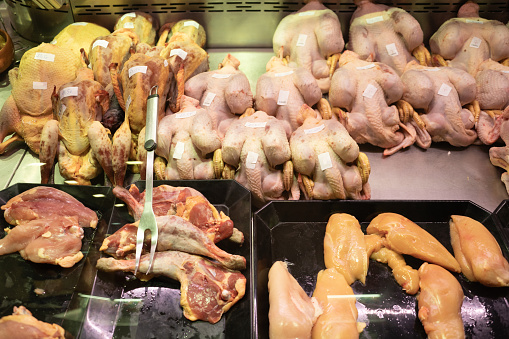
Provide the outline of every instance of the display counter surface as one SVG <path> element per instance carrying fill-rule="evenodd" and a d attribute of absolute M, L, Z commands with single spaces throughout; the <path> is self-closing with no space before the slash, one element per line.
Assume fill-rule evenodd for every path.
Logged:
<path fill-rule="evenodd" d="M 372 200 L 385 199 L 412 200 L 416 199 L 447 200 L 469 200 L 492 212 L 504 199 L 509 198 L 504 185 L 500 179 L 503 170 L 493 166 L 489 159 L 489 146 L 473 145 L 466 148 L 454 147 L 444 143 L 434 143 L 431 148 L 424 150 L 414 145 L 387 157 L 383 157 L 383 149 L 368 145 L 360 145 L 360 149 L 367 154 L 371 165 L 371 174 L 369 179 Z M 0 156 L 0 188 L 5 188 L 16 183 L 40 183 L 40 170 L 38 158 L 22 143 L 16 143 L 4 154 Z M 254 93 L 258 77 L 265 72 L 265 64 L 274 55 L 271 49 L 234 49 L 208 49 L 210 69 L 217 69 L 218 65 L 229 52 L 241 62 L 240 69 L 247 75 Z M 4 9 L 0 8 L 5 28 L 13 39 L 16 50 L 16 60 L 20 59 L 23 52 L 28 48 L 36 45 L 16 35 L 9 23 Z M 0 105 L 4 103 L 10 93 L 11 89 L 6 71 L 0 77 Z M 58 184 L 63 183 L 64 180 L 56 170 L 54 182 Z M 129 175 L 127 179 L 126 185 L 138 179 L 138 175 Z"/>

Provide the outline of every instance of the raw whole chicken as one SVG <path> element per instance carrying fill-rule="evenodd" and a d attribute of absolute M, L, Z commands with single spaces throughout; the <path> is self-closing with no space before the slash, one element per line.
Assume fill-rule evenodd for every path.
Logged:
<path fill-rule="evenodd" d="M 339 69 L 334 73 L 329 94 L 329 100 L 332 107 L 346 109 L 346 114 L 340 113 L 340 118 L 347 130 L 356 142 L 360 144 L 366 143 L 385 148 L 384 155 L 390 155 L 416 142 L 420 147 L 427 148 L 431 145 L 431 140 L 427 132 L 423 129 L 419 119 L 414 116 L 408 121 L 401 121 L 398 108 L 392 104 L 401 99 L 404 93 L 405 87 L 400 78 L 392 68 L 382 63 L 374 63 L 361 60 L 357 54 L 351 51 L 344 51 L 339 60 Z"/>
<path fill-rule="evenodd" d="M 67 268 L 72 267 L 84 257 L 81 251 L 84 230 L 79 226 L 77 217 L 60 217 L 56 216 L 51 218 L 37 219 L 22 223 L 9 230 L 6 236 L 0 240 L 0 255 L 10 254 L 19 251 L 21 255 L 24 259 L 37 263 L 41 263 L 57 265 Z"/>
<path fill-rule="evenodd" d="M 457 215 L 451 215 L 450 227 L 451 242 L 454 252 L 456 258 L 461 267 L 462 274 L 470 281 L 478 281 L 485 286 L 496 287 L 509 286 L 509 263 L 504 257 L 497 241 L 494 236 L 490 233 L 483 224 L 469 217 Z"/>
<path fill-rule="evenodd" d="M 167 61 L 163 58 L 159 56 L 150 56 L 140 53 L 136 53 L 130 57 L 128 61 L 124 64 L 121 74 L 123 93 L 121 93 L 119 88 L 114 80 L 115 74 L 112 74 L 115 94 L 121 107 L 125 109 L 125 119 L 120 128 L 116 131 L 112 141 L 112 162 L 114 174 L 114 184 L 122 186 L 126 172 L 128 160 L 146 161 L 145 152 L 143 145 L 144 139 L 144 133 L 140 133 L 145 126 L 147 110 L 147 99 L 154 86 L 157 86 L 157 93 L 159 97 L 157 111 L 157 120 L 160 121 L 165 115 L 165 104 L 168 91 L 168 82 L 170 78 L 170 70 Z M 139 170 L 134 167 L 133 171 Z M 139 136 L 143 140 L 139 141 Z"/>
<path fill-rule="evenodd" d="M 271 200 L 282 200 L 286 198 L 293 200 L 299 200 L 300 194 L 297 181 L 293 174 L 293 167 L 289 166 L 291 157 L 290 146 L 282 122 L 262 111 L 258 111 L 253 114 L 235 121 L 227 131 L 222 146 L 222 158 L 224 163 L 238 169 L 235 175 L 235 180 L 250 190 L 255 200 L 258 204 Z M 275 166 L 285 164 L 284 172 Z"/>
<path fill-rule="evenodd" d="M 54 90 L 53 97 L 54 115 L 55 119 L 47 122 L 42 130 L 39 159 L 42 164 L 41 169 L 41 183 L 48 183 L 55 157 L 58 157 L 59 170 L 63 178 L 74 181 L 80 185 L 90 185 L 90 180 L 98 176 L 104 170 L 111 183 L 114 179 L 112 164 L 112 153 L 109 133 L 100 123 L 103 113 L 108 110 L 109 96 L 99 82 L 95 81 L 92 70 L 84 67 L 78 71 L 77 78 L 72 82 L 62 85 L 58 91 Z"/>
<path fill-rule="evenodd" d="M 185 84 L 185 95 L 191 97 L 200 101 L 200 105 L 208 112 L 212 119 L 214 129 L 218 131 L 220 137 L 223 138 L 231 123 L 238 118 L 237 114 L 241 114 L 253 106 L 253 95 L 252 95 L 249 81 L 245 74 L 239 70 L 240 62 L 233 56 L 228 54 L 222 62 L 221 66 L 218 70 L 201 73 L 189 79 Z"/>
<path fill-rule="evenodd" d="M 358 312 L 356 307 L 356 303 L 353 291 L 347 282 L 344 276 L 335 269 L 329 268 L 322 270 L 318 273 L 316 285 L 313 296 L 318 302 L 323 310 L 323 312 L 318 318 L 312 329 L 312 338 L 321 339 L 348 338 L 358 338 L 360 333 L 367 324 L 357 322 Z"/>
<path fill-rule="evenodd" d="M 200 320 L 216 323 L 220 320 L 223 313 L 227 311 L 245 295 L 246 279 L 240 272 L 229 270 L 202 257 L 177 251 L 155 252 L 153 266 L 150 272 L 150 276 L 165 276 L 179 281 L 181 285 L 180 289 L 181 295 L 180 303 L 183 308 L 184 316 L 191 321 Z M 117 271 L 134 272 L 135 268 L 135 260 L 116 260 L 112 258 L 102 258 L 97 261 L 97 268 L 102 271 L 111 272 Z M 139 272 L 146 273 L 148 268 L 149 254 L 141 256 Z"/>
<path fill-rule="evenodd" d="M 422 64 L 426 64 L 431 61 L 428 51 L 424 48 L 423 41 L 423 32 L 418 21 L 408 13 L 402 9 L 381 4 L 376 4 L 369 0 L 354 0 L 357 7 L 352 16 L 349 33 L 349 40 L 347 48 L 355 52 L 364 60 L 369 59 L 389 65 L 399 76 L 403 73 L 407 63 L 415 59 L 412 54 L 416 55 Z"/>
<path fill-rule="evenodd" d="M 293 68 L 302 67 L 312 73 L 323 93 L 328 92 L 330 85 L 330 69 L 337 61 L 337 57 L 328 61 L 327 59 L 334 55 L 338 55 L 344 49 L 344 42 L 341 29 L 341 25 L 337 16 L 334 12 L 327 8 L 319 1 L 314 0 L 308 2 L 306 5 L 296 12 L 284 17 L 278 25 L 273 36 L 273 49 L 276 54 L 279 54 L 282 48 L 283 52 L 282 57 L 289 57 L 289 66 Z"/>
<path fill-rule="evenodd" d="M 172 36 L 177 33 L 182 33 L 188 35 L 196 44 L 202 48 L 206 47 L 205 46 L 206 40 L 206 33 L 202 25 L 195 21 L 190 19 L 184 19 L 177 22 L 173 22 L 167 23 L 162 26 L 159 31 L 159 38 L 157 46 L 163 46 L 170 41 Z"/>
<path fill-rule="evenodd" d="M 13 309 L 13 314 L 0 318 L 0 337 L 14 339 L 65 339 L 65 330 L 57 324 L 50 324 L 39 320 L 32 316 L 31 312 L 23 306 L 15 307 Z"/>
<path fill-rule="evenodd" d="M 114 30 L 118 30 L 123 28 L 132 30 L 139 37 L 140 41 L 151 45 L 155 44 L 156 33 L 159 27 L 158 22 L 150 15 L 146 13 L 140 12 L 131 12 L 123 15 L 118 19 L 114 26 Z"/>
<path fill-rule="evenodd" d="M 370 258 L 382 263 L 386 263 L 392 270 L 393 275 L 396 281 L 403 289 L 407 294 L 413 295 L 417 293 L 419 289 L 419 276 L 418 271 L 414 269 L 410 266 L 406 264 L 404 257 L 400 254 L 385 247 L 383 247 L 376 251 L 371 254 Z"/>
<path fill-rule="evenodd" d="M 207 111 L 199 106 L 199 101 L 191 97 L 183 96 L 181 100 L 180 111 L 173 114 L 169 114 L 161 120 L 157 129 L 157 146 L 156 153 L 158 156 L 154 164 L 154 169 L 157 178 L 163 180 L 186 179 L 212 179 L 216 177 L 213 160 L 210 155 L 217 150 L 221 148 L 221 140 L 217 132 L 213 127 L 213 123 L 211 118 Z"/>
<path fill-rule="evenodd" d="M 457 18 L 453 18 L 443 23 L 436 33 L 430 39 L 430 49 L 433 54 L 434 62 L 442 66 L 449 66 L 461 69 L 475 76 L 481 63 L 490 58 L 495 61 L 500 61 L 509 57 L 509 28 L 499 21 L 483 19 L 479 17 L 479 5 L 469 1 L 460 7 Z"/>
<path fill-rule="evenodd" d="M 24 140 L 29 147 L 34 153 L 39 154 L 41 133 L 44 125 L 53 118 L 51 95 L 55 86 L 58 87 L 75 79 L 77 70 L 81 67 L 80 57 L 68 49 L 50 44 L 43 43 L 25 52 L 20 62 L 19 68 L 14 68 L 9 71 L 9 80 L 12 86 L 11 94 L 5 102 L 0 113 L 0 153 L 3 153 L 8 145 L 17 140 Z M 14 132 L 14 136 L 4 142 L 5 137 Z"/>
<path fill-rule="evenodd" d="M 366 230 L 366 234 L 376 234 L 383 238 L 383 246 L 388 248 L 400 254 L 410 255 L 421 260 L 436 264 L 455 272 L 461 272 L 460 266 L 456 260 L 440 242 L 425 230 L 413 222 L 401 215 L 394 213 L 381 213 L 372 220 Z"/>
<path fill-rule="evenodd" d="M 199 228 L 183 218 L 175 215 L 156 216 L 156 220 L 158 227 L 158 238 L 156 250 L 160 252 L 169 250 L 178 251 L 209 257 L 225 267 L 234 270 L 242 270 L 246 268 L 246 261 L 244 257 L 227 253 L 215 245 L 213 241 L 208 238 L 206 233 Z M 136 249 L 136 238 L 139 221 L 131 224 L 127 224 L 111 235 L 104 240 L 100 250 L 113 256 L 118 259 L 125 258 L 134 258 Z"/>
<path fill-rule="evenodd" d="M 370 189 L 368 181 L 370 170 L 369 162 L 366 155 L 360 152 L 358 146 L 345 129 L 336 119 L 324 120 L 317 119 L 315 111 L 305 104 L 298 115 L 306 117 L 301 127 L 294 131 L 290 139 L 290 147 L 292 155 L 292 160 L 295 171 L 299 173 L 299 183 L 306 199 L 370 199 Z"/>
<path fill-rule="evenodd" d="M 272 57 L 266 65 L 267 72 L 262 75 L 258 78 L 256 87 L 255 104 L 256 110 L 264 111 L 269 115 L 274 116 L 283 123 L 288 139 L 291 133 L 299 127 L 298 115 L 299 111 L 304 103 L 311 107 L 319 102 L 322 98 L 322 94 L 318 85 L 311 72 L 303 67 L 292 68 L 285 65 L 284 60 L 277 57 Z"/>
<path fill-rule="evenodd" d="M 105 36 L 110 34 L 109 30 L 99 25 L 89 22 L 74 22 L 63 29 L 56 35 L 51 43 L 60 46 L 69 48 L 78 56 L 80 56 L 82 47 L 87 53 L 95 39 L 101 36 Z"/>
<path fill-rule="evenodd" d="M 475 100 L 476 92 L 475 79 L 468 73 L 459 69 L 451 67 L 427 67 L 410 62 L 401 78 L 406 88 L 402 98 L 414 108 L 424 110 L 425 114 L 420 115 L 433 142 L 447 142 L 452 145 L 464 147 L 476 142 L 477 134 L 474 129 L 474 117 L 471 111 L 461 107 Z"/>
<path fill-rule="evenodd" d="M 465 337 L 464 331 L 464 327 L 461 315 L 461 308 L 464 296 L 462 288 L 460 284 L 452 274 L 440 266 L 426 263 L 419 268 L 420 288 L 420 292 L 417 297 L 418 303 L 418 318 L 422 323 L 425 331 L 429 338 L 456 338 L 460 339 Z"/>
<path fill-rule="evenodd" d="M 97 226 L 98 220 L 96 213 L 92 210 L 86 207 L 72 196 L 56 188 L 42 186 L 38 186 L 23 192 L 8 200 L 6 204 L 1 206 L 1 210 L 5 211 L 4 218 L 9 224 L 14 225 L 37 219 L 46 219 L 58 216 L 71 217 L 77 217 L 80 226 L 94 228 Z"/>
<path fill-rule="evenodd" d="M 273 339 L 298 338 L 302 339 L 311 338 L 311 332 L 317 317 L 323 312 L 315 298 L 310 298 L 291 274 L 288 270 L 287 266 L 284 262 L 276 261 L 269 270 L 268 277 L 269 305 L 269 338 Z"/>

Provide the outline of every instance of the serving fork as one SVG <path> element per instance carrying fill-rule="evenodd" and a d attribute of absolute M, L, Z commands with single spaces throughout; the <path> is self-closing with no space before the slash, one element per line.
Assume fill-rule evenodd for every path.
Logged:
<path fill-rule="evenodd" d="M 151 240 L 150 259 L 147 271 L 144 273 L 148 274 L 152 268 L 158 239 L 158 229 L 152 205 L 153 175 L 154 151 L 157 145 L 156 142 L 157 115 L 159 97 L 157 93 L 158 86 L 153 86 L 150 91 L 147 101 L 147 107 L 145 133 L 145 141 L 144 146 L 147 152 L 146 163 L 146 182 L 144 208 L 138 225 L 136 245 L 136 253 L 135 276 L 139 268 L 142 250 L 146 231 L 150 231 L 151 235 Z M 155 94 L 152 93 L 155 88 Z"/>

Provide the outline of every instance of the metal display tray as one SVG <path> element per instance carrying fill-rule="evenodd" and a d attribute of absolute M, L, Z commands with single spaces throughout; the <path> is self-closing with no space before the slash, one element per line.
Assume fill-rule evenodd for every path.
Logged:
<path fill-rule="evenodd" d="M 98 251 L 106 235 L 112 234 L 124 225 L 134 221 L 122 201 L 116 198 L 110 222 L 103 233 L 97 234 L 89 255 L 90 261 L 89 269 L 82 277 L 84 288 L 80 293 L 76 293 L 71 303 L 64 328 L 69 329 L 74 336 L 81 338 L 194 338 L 247 338 L 252 327 L 251 314 L 252 302 L 249 295 L 249 287 L 252 280 L 249 274 L 251 262 L 250 258 L 251 198 L 249 191 L 233 180 L 187 180 L 183 181 L 154 181 L 154 187 L 164 184 L 175 186 L 185 186 L 194 188 L 201 192 L 218 210 L 222 211 L 232 219 L 234 226 L 244 233 L 245 240 L 242 246 L 223 240 L 216 245 L 228 252 L 245 256 L 247 263 L 247 269 L 241 272 L 247 277 L 246 295 L 227 312 L 222 317 L 218 323 L 213 324 L 203 321 L 190 321 L 184 317 L 180 302 L 180 282 L 163 277 L 154 277 L 146 283 L 136 279 L 133 274 L 119 272 L 109 273 L 97 271 L 95 267 L 98 258 L 104 255 Z M 134 184 L 143 192 L 145 186 L 145 181 L 139 181 Z"/>
<path fill-rule="evenodd" d="M 454 201 L 372 201 L 287 202 L 283 201 L 271 202 L 254 214 L 254 233 L 252 239 L 255 245 L 252 261 L 255 268 L 253 279 L 257 284 L 253 285 L 255 322 L 255 336 L 259 338 L 268 338 L 269 323 L 268 318 L 269 303 L 267 286 L 269 269 L 274 262 L 280 260 L 288 263 L 288 269 L 310 297 L 316 285 L 316 278 L 319 271 L 325 268 L 323 249 L 323 241 L 327 222 L 332 213 L 349 213 L 358 219 L 364 232 L 372 219 L 380 213 L 387 212 L 399 213 L 421 226 L 436 238 L 453 254 L 449 233 L 449 224 L 450 216 L 455 214 L 468 216 L 483 223 L 498 241 L 506 258 L 509 258 L 509 248 L 496 221 L 488 211 L 469 201 L 458 200 Z M 405 293 L 392 276 L 390 268 L 385 264 L 370 260 L 365 286 L 359 280 L 350 285 L 356 295 L 371 295 L 357 298 L 358 320 L 367 324 L 360 338 L 425 338 L 426 334 L 417 316 L 418 311 L 416 297 Z M 453 273 L 460 283 L 465 296 L 461 311 L 467 338 L 506 338 L 509 331 L 509 288 L 489 288 L 475 282 L 469 282 L 464 276 Z M 423 262 L 410 256 L 405 256 L 406 263 L 417 270 Z"/>
<path fill-rule="evenodd" d="M 55 185 L 17 184 L 0 191 L 0 202 L 3 206 L 9 199 L 29 189 L 39 186 L 50 186 L 63 191 L 71 195 L 98 214 L 99 220 L 96 229 L 84 228 L 84 235 L 82 249 L 85 258 L 70 268 L 64 268 L 55 265 L 34 263 L 23 259 L 18 252 L 0 256 L 0 318 L 12 314 L 13 306 L 24 305 L 38 320 L 63 325 L 65 313 L 75 292 L 80 289 L 80 277 L 85 269 L 86 264 L 89 260 L 88 253 L 93 242 L 94 236 L 108 225 L 113 205 L 113 195 L 110 187 Z M 13 228 L 4 219 L 4 213 L 2 209 L 0 221 L 0 239 L 5 236 L 4 228 Z M 33 291 L 38 288 L 43 290 L 44 294 L 38 295 Z"/>

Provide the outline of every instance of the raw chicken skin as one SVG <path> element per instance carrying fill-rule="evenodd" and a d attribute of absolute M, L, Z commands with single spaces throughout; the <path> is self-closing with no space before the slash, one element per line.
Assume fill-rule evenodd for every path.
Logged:
<path fill-rule="evenodd" d="M 420 288 L 420 292 L 417 297 L 418 303 L 418 317 L 422 324 L 429 339 L 436 339 L 451 338 L 458 339 L 465 338 L 463 321 L 461 315 L 461 308 L 464 296 L 462 288 L 460 284 L 452 274 L 440 266 L 426 263 L 419 268 Z"/>
<path fill-rule="evenodd" d="M 330 86 L 329 69 L 327 62 L 327 58 L 334 54 L 340 53 L 344 47 L 344 42 L 340 23 L 336 14 L 318 1 L 310 1 L 297 12 L 288 15 L 281 20 L 276 29 L 273 38 L 273 50 L 277 55 L 283 47 L 283 57 L 289 56 L 290 61 L 289 66 L 293 68 L 302 67 L 312 73 L 323 93 L 328 92 Z"/>
<path fill-rule="evenodd" d="M 466 278 L 471 281 L 478 281 L 485 286 L 496 287 L 509 286 L 509 264 L 502 252 L 498 243 L 495 238 L 485 226 L 476 220 L 469 217 L 457 215 L 452 215 L 450 223 L 451 244 L 452 244 L 455 256 L 461 267 L 461 271 Z"/>
<path fill-rule="evenodd" d="M 114 30 L 124 29 L 128 29 L 136 33 L 136 35 L 140 38 L 140 42 L 146 43 L 150 45 L 154 45 L 155 43 L 156 33 L 159 27 L 158 23 L 150 14 L 138 11 L 125 14 L 120 17 L 115 24 Z"/>
<path fill-rule="evenodd" d="M 402 287 L 405 292 L 412 295 L 417 293 L 419 289 L 419 276 L 418 271 L 407 265 L 402 255 L 387 248 L 383 247 L 376 251 L 371 254 L 370 258 L 379 261 L 377 262 L 387 263 L 392 270 L 393 275 L 398 284 Z"/>
<path fill-rule="evenodd" d="M 343 275 L 349 286 L 356 280 L 360 280 L 364 285 L 368 269 L 369 259 L 366 249 L 364 234 L 358 221 L 354 216 L 343 213 L 336 213 L 331 216 L 328 221 L 324 241 L 324 256 L 325 266 L 328 270 L 333 268 Z"/>
<path fill-rule="evenodd" d="M 509 192 L 509 173 L 507 172 L 509 169 L 509 105 L 503 112 L 501 116 L 499 117 L 500 121 L 500 128 L 499 133 L 500 137 L 505 144 L 505 146 L 499 147 L 491 147 L 489 151 L 490 162 L 495 166 L 501 167 L 506 171 L 501 175 L 501 179 L 504 183 L 508 192 Z"/>
<path fill-rule="evenodd" d="M 401 77 L 406 89 L 402 99 L 411 104 L 414 109 L 422 109 L 426 114 L 419 115 L 426 125 L 426 129 L 434 142 L 447 142 L 451 145 L 465 147 L 475 142 L 477 138 L 477 134 L 474 129 L 474 118 L 472 113 L 467 109 L 462 108 L 462 106 L 473 101 L 476 96 L 476 88 L 475 79 L 466 72 L 456 68 L 448 67 L 426 67 L 411 62 Z"/>
<path fill-rule="evenodd" d="M 234 56 L 228 54 L 221 64 L 223 66 L 217 70 L 200 73 L 189 79 L 185 84 L 185 94 L 200 101 L 200 105 L 208 112 L 212 119 L 213 127 L 219 134 L 222 139 L 232 122 L 238 119 L 238 114 L 242 114 L 249 108 L 253 107 L 253 95 L 252 95 L 249 81 L 245 74 L 239 69 L 240 63 Z"/>
<path fill-rule="evenodd" d="M 56 35 L 51 43 L 60 46 L 66 47 L 70 49 L 79 57 L 81 53 L 80 51 L 82 47 L 87 53 L 95 38 L 110 34 L 109 30 L 99 25 L 89 22 L 74 22 L 63 29 Z"/>
<path fill-rule="evenodd" d="M 456 260 L 449 252 L 439 241 L 426 231 L 416 224 L 403 216 L 395 213 L 381 213 L 372 220 L 366 230 L 366 234 L 376 234 L 382 237 L 384 242 L 384 246 L 400 254 L 406 254 L 422 260 L 442 266 L 454 272 L 461 272 L 460 266 Z"/>
<path fill-rule="evenodd" d="M 288 270 L 287 265 L 280 261 L 276 261 L 272 266 L 268 274 L 269 308 L 269 338 L 273 339 L 298 338 L 311 338 L 312 328 L 317 318 L 322 311 L 316 300 L 309 297 Z"/>
<path fill-rule="evenodd" d="M 322 270 L 318 273 L 316 285 L 313 296 L 318 302 L 323 310 L 323 312 L 318 318 L 312 329 L 312 338 L 323 339 L 348 338 L 359 338 L 359 334 L 366 325 L 363 323 L 357 323 L 358 312 L 356 306 L 356 300 L 353 291 L 341 273 L 334 269 L 329 268 Z"/>
<path fill-rule="evenodd" d="M 181 285 L 180 289 L 181 293 L 180 303 L 183 308 L 184 316 L 191 321 L 200 320 L 216 323 L 220 320 L 223 313 L 227 311 L 245 295 L 246 279 L 240 272 L 226 269 L 208 260 L 198 256 L 176 251 L 155 252 L 153 266 L 149 275 L 165 276 L 179 281 Z M 102 271 L 111 272 L 117 271 L 134 272 L 135 266 L 135 260 L 116 260 L 112 258 L 102 258 L 97 261 L 97 268 Z M 141 256 L 139 272 L 146 273 L 148 268 L 149 254 Z"/>
<path fill-rule="evenodd" d="M 462 6 L 458 12 L 458 18 L 453 18 L 443 23 L 430 39 L 430 48 L 432 53 L 442 56 L 447 62 L 448 66 L 455 67 L 474 75 L 477 73 L 479 65 L 485 60 L 490 58 L 495 61 L 500 61 L 509 57 L 509 28 L 499 21 L 483 19 L 479 17 L 479 5 L 469 1 Z"/>
<path fill-rule="evenodd" d="M 21 255 L 24 259 L 37 263 L 43 263 L 57 265 L 68 268 L 72 266 L 83 258 L 83 253 L 80 251 L 82 246 L 81 240 L 84 234 L 83 230 L 78 224 L 76 217 L 52 217 L 54 218 L 32 220 L 21 224 L 9 230 L 6 236 L 0 240 L 0 255 L 8 254 L 19 251 Z"/>
<path fill-rule="evenodd" d="M 158 227 L 158 238 L 156 250 L 160 252 L 168 250 L 180 251 L 192 254 L 206 256 L 217 261 L 225 267 L 234 270 L 242 270 L 246 268 L 246 261 L 244 257 L 227 253 L 216 246 L 213 241 L 208 238 L 206 233 L 193 224 L 178 216 L 173 215 L 157 216 L 156 220 Z M 139 221 L 126 225 L 104 240 L 100 250 L 113 256 L 118 259 L 126 257 L 133 258 L 136 250 L 136 233 L 139 225 Z"/>
<path fill-rule="evenodd" d="M 77 217 L 80 227 L 90 227 L 95 228 L 98 222 L 98 217 L 94 211 L 86 207 L 72 196 L 60 190 L 51 187 L 39 186 L 25 191 L 10 199 L 6 204 L 0 207 L 4 212 L 4 217 L 7 222 L 12 225 L 20 224 L 35 219 L 46 219 L 58 216 Z"/>
<path fill-rule="evenodd" d="M 402 9 L 381 4 L 376 4 L 370 1 L 362 0 L 356 0 L 355 2 L 358 7 L 352 15 L 349 33 L 349 39 L 348 48 L 356 53 L 364 60 L 369 59 L 386 64 L 393 69 L 398 75 L 402 74 L 407 63 L 415 59 L 412 55 L 413 50 L 423 43 L 423 32 L 418 21 L 408 13 Z"/>
<path fill-rule="evenodd" d="M 23 306 L 16 307 L 16 305 L 13 310 L 13 314 L 0 318 L 0 338 L 21 339 L 65 339 L 65 330 L 61 327 L 55 324 L 50 324 L 39 320 L 32 316 L 31 312 Z"/>

